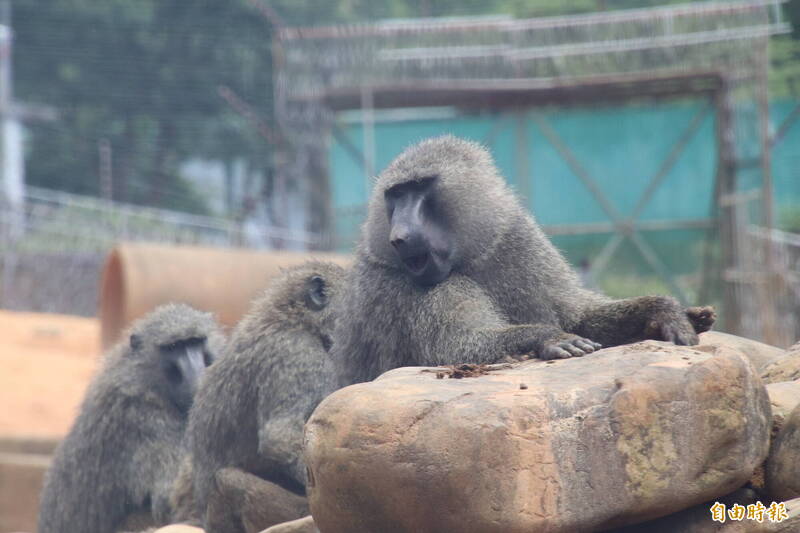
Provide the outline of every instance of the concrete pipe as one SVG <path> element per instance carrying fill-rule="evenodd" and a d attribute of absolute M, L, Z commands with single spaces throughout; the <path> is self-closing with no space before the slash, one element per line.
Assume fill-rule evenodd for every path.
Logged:
<path fill-rule="evenodd" d="M 116 343 L 124 327 L 162 303 L 183 302 L 199 309 L 213 312 L 221 323 L 228 326 L 233 326 L 247 310 L 250 303 L 282 269 L 312 259 L 327 260 L 346 265 L 350 257 L 336 254 L 294 252 L 265 252 L 252 250 L 126 243 L 118 246 L 109 254 L 102 272 L 99 309 L 103 350 Z"/>

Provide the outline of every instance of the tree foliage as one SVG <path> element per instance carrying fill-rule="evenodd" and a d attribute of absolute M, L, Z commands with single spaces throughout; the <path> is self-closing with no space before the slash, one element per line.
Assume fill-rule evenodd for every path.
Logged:
<path fill-rule="evenodd" d="M 233 110 L 217 91 L 220 86 L 229 87 L 269 124 L 272 116 L 271 25 L 254 4 L 268 3 L 289 25 L 314 25 L 403 17 L 503 14 L 525 17 L 649 6 L 674 0 L 577 0 L 569 3 L 558 0 L 233 0 L 49 0 L 14 0 L 13 5 L 15 93 L 19 101 L 49 105 L 58 112 L 58 121 L 31 123 L 27 149 L 27 180 L 33 184 L 85 194 L 99 194 L 99 141 L 108 140 L 112 148 L 114 197 L 118 200 L 204 213 L 206 203 L 180 174 L 181 163 L 194 156 L 225 161 L 243 160 L 251 172 L 267 182 L 271 160 L 270 145 L 246 119 Z M 772 85 L 782 91 L 800 78 L 800 40 L 796 34 L 776 41 L 773 51 L 777 68 Z M 796 27 L 800 29 L 800 0 L 791 0 L 784 8 Z M 269 182 L 259 188 L 269 195 Z"/>
<path fill-rule="evenodd" d="M 29 183 L 88 194 L 98 194 L 99 140 L 106 139 L 111 142 L 115 197 L 120 200 L 203 212 L 203 202 L 179 175 L 179 163 L 192 156 L 228 159 L 243 157 L 254 165 L 268 165 L 264 141 L 218 96 L 218 86 L 229 86 L 268 118 L 271 107 L 270 27 L 245 1 L 117 0 L 56 0 L 44 7 L 34 0 L 24 0 L 14 3 L 15 58 L 15 88 L 18 99 L 53 106 L 60 116 L 56 122 L 34 124 L 26 163 Z"/>

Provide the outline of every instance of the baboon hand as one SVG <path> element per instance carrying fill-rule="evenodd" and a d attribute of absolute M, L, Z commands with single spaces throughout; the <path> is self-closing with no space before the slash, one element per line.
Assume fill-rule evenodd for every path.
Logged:
<path fill-rule="evenodd" d="M 687 318 L 692 325 L 696 333 L 702 333 L 710 330 L 717 317 L 715 310 L 712 306 L 699 306 L 697 307 L 690 307 L 685 310 Z"/>
<path fill-rule="evenodd" d="M 556 338 L 544 342 L 543 346 L 537 356 L 543 360 L 561 359 L 573 357 L 579 357 L 603 348 L 600 344 L 588 339 L 572 334 L 566 333 Z"/>
<path fill-rule="evenodd" d="M 665 341 L 673 343 L 677 345 L 697 345 L 699 341 L 695 328 L 683 311 L 674 313 L 660 313 L 652 317 L 647 324 L 646 332 L 646 338 Z"/>

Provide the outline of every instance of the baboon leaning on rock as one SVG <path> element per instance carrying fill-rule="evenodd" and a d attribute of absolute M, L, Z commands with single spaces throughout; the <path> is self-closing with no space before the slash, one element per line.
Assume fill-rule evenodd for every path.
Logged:
<path fill-rule="evenodd" d="M 158 308 L 134 324 L 125 340 L 108 353 L 99 372 L 90 384 L 73 427 L 57 449 L 51 466 L 46 474 L 41 499 L 38 522 L 38 533 L 110 533 L 124 527 L 130 517 L 152 514 L 152 523 L 165 523 L 170 514 L 169 494 L 181 460 L 181 444 L 190 408 L 199 380 L 222 343 L 222 336 L 212 316 L 181 304 L 169 304 Z"/>
<path fill-rule="evenodd" d="M 436 365 L 463 362 L 484 363 L 530 355 L 545 359 L 581 356 L 604 346 L 618 345 L 650 337 L 685 345 L 698 343 L 696 332 L 708 330 L 714 319 L 712 308 L 683 309 L 673 297 L 651 296 L 615 301 L 582 287 L 577 276 L 501 178 L 488 152 L 478 144 L 447 136 L 428 140 L 406 150 L 385 169 L 375 182 L 354 265 L 349 278 L 334 339 L 332 357 L 339 371 L 339 386 L 372 379 L 391 368 L 409 365 Z"/>
<path fill-rule="evenodd" d="M 242 517 L 221 519 L 220 514 L 235 514 L 237 505 L 255 497 L 269 506 L 271 499 L 280 500 L 282 509 L 293 509 L 294 516 L 279 516 L 281 521 L 308 515 L 304 492 L 306 473 L 302 459 L 303 429 L 305 422 L 324 395 L 333 390 L 334 378 L 325 365 L 334 324 L 334 302 L 339 296 L 345 271 L 337 265 L 320 262 L 310 262 L 290 269 L 273 281 L 234 330 L 222 356 L 208 372 L 198 393 L 190 417 L 187 438 L 196 515 L 210 531 L 240 531 L 235 522 L 244 521 Z M 262 529 L 272 524 L 260 524 Z"/>

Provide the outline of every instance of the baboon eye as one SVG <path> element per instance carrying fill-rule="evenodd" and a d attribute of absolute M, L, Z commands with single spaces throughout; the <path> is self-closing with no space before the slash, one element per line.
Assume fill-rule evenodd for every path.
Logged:
<path fill-rule="evenodd" d="M 203 352 L 203 356 L 204 364 L 207 368 L 209 366 L 214 362 L 210 353 L 204 350 Z"/>
<path fill-rule="evenodd" d="M 166 371 L 167 379 L 172 383 L 176 384 L 181 382 L 183 378 L 182 379 L 182 374 L 178 366 L 174 363 L 170 363 L 167 367 Z"/>

